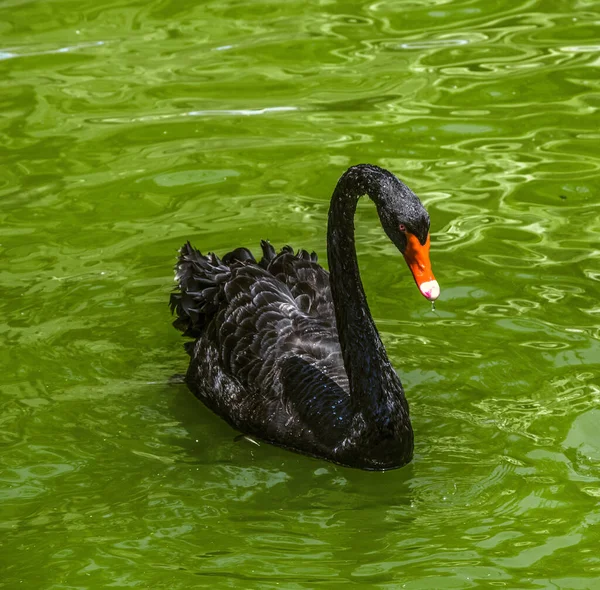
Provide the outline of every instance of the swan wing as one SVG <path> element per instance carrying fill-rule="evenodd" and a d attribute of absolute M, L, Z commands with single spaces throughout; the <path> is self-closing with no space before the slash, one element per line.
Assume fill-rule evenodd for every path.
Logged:
<path fill-rule="evenodd" d="M 301 307 L 306 313 L 319 317 L 335 326 L 335 312 L 332 299 L 328 272 L 318 263 L 318 258 L 315 252 L 309 253 L 305 250 L 300 250 L 295 254 L 290 246 L 286 246 L 277 254 L 272 246 L 267 241 L 261 241 L 261 247 L 264 255 L 259 264 L 281 281 L 286 284 Z"/>
<path fill-rule="evenodd" d="M 323 269 L 315 269 L 312 261 L 285 251 L 278 255 L 264 267 L 243 254 L 244 260 L 219 259 L 213 255 L 203 256 L 187 244 L 181 251 L 177 275 L 181 292 L 174 294 L 171 304 L 178 316 L 175 324 L 197 340 L 189 349 L 192 359 L 187 379 L 194 392 L 212 409 L 241 431 L 255 434 L 282 445 L 297 445 L 298 438 L 303 438 L 307 445 L 323 444 L 329 446 L 340 439 L 340 433 L 346 427 L 349 410 L 348 382 L 343 365 L 335 325 L 315 311 L 323 303 L 314 292 L 315 286 L 328 277 Z M 279 277 L 286 267 L 294 270 L 297 278 L 290 281 L 291 287 Z M 269 269 L 274 261 L 279 272 L 276 277 Z M 302 285 L 302 276 L 311 278 Z"/>

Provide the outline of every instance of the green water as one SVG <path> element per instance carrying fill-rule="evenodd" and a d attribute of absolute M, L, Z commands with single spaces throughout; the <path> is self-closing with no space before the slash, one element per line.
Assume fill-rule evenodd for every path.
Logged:
<path fill-rule="evenodd" d="M 7 0 L 0 5 L 0 389 L 0 588 L 59 589 L 320 588 L 600 588 L 600 245 L 600 74 L 600 6 L 590 0 L 456 0 L 275 2 L 45 1 Z M 357 247 L 370 306 L 410 400 L 416 443 L 414 462 L 388 474 L 354 471 L 271 447 L 233 441 L 236 433 L 197 402 L 182 385 L 169 385 L 169 376 L 185 371 L 186 357 L 167 308 L 176 250 L 188 237 L 201 249 L 220 253 L 239 245 L 257 248 L 260 239 L 316 250 L 325 261 L 327 200 L 341 172 L 360 161 L 387 167 L 403 178 L 424 201 L 432 217 L 432 262 L 443 291 L 435 313 L 419 294 L 403 262 L 379 227 L 374 209 L 367 201 L 358 208 Z"/>

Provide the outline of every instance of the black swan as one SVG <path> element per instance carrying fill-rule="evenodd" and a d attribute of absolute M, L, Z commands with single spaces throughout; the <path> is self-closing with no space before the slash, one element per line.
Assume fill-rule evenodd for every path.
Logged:
<path fill-rule="evenodd" d="M 177 291 L 171 294 L 170 307 L 178 315 L 173 325 L 195 341 L 185 344 L 191 358 L 185 381 L 190 389 L 204 404 L 240 432 L 284 448 L 351 467 L 372 470 L 386 470 L 401 467 L 413 458 L 413 433 L 409 417 L 409 410 L 400 379 L 391 365 L 371 315 L 360 278 L 354 242 L 354 217 L 359 197 L 367 194 L 375 203 L 384 231 L 404 256 L 422 294 L 432 302 L 441 294 L 429 261 L 429 216 L 417 196 L 390 172 L 367 163 L 349 168 L 340 178 L 333 193 L 329 211 L 327 240 L 329 273 L 318 264 L 316 254 L 300 250 L 296 255 L 288 245 L 278 254 L 268 242 L 261 242 L 263 256 L 259 263 L 247 248 L 237 248 L 220 259 L 214 254 L 203 255 L 188 243 L 181 248 L 176 270 Z"/>

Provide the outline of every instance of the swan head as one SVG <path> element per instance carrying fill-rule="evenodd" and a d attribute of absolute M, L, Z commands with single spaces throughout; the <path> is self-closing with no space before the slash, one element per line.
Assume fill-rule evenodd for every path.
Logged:
<path fill-rule="evenodd" d="M 378 185 L 378 190 L 370 197 L 375 201 L 383 228 L 390 239 L 403 255 L 421 294 L 430 301 L 435 301 L 440 295 L 440 288 L 432 270 L 429 253 L 430 249 L 430 219 L 426 210 L 417 196 L 403 183 L 391 173 L 380 169 L 384 174 Z"/>

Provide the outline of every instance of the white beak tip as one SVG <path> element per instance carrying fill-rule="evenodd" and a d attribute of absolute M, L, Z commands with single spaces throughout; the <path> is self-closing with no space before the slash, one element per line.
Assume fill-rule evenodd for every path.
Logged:
<path fill-rule="evenodd" d="M 431 301 L 435 301 L 440 295 L 440 288 L 438 282 L 435 280 L 422 283 L 419 287 L 421 292 L 424 297 Z"/>

